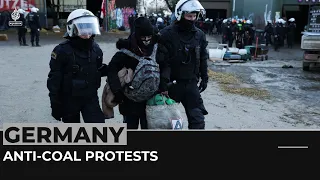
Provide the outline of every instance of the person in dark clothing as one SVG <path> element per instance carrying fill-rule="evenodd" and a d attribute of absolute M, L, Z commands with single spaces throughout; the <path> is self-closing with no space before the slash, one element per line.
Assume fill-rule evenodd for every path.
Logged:
<path fill-rule="evenodd" d="M 120 80 L 118 76 L 118 72 L 123 68 L 131 68 L 134 72 L 139 62 L 138 60 L 125 54 L 121 52 L 117 52 L 112 58 L 109 64 L 108 82 L 111 90 L 115 96 L 114 102 L 119 103 L 119 111 L 123 116 L 123 122 L 127 124 L 127 129 L 138 129 L 140 123 L 141 129 L 147 129 L 147 124 L 145 108 L 146 110 L 146 101 L 138 102 L 131 99 L 125 96 L 124 89 L 120 84 Z M 126 39 L 121 39 L 116 43 L 117 49 L 126 49 L 130 51 L 140 57 L 148 57 L 155 53 L 157 53 L 155 57 L 160 69 L 160 81 L 159 92 L 165 92 L 167 86 L 163 85 L 169 82 L 169 67 L 166 61 L 167 57 L 167 51 L 165 47 L 160 44 L 158 44 L 159 36 L 155 33 L 154 28 L 149 19 L 144 17 L 141 17 L 136 20 L 134 25 L 135 29 L 133 34 Z M 157 44 L 157 49 L 154 48 Z"/>
<path fill-rule="evenodd" d="M 295 33 L 296 25 L 295 20 L 294 18 L 290 18 L 289 21 L 288 30 L 287 39 L 287 43 L 289 48 L 293 48 L 294 42 Z"/>
<path fill-rule="evenodd" d="M 222 33 L 222 31 L 223 19 L 221 19 L 217 18 L 216 22 L 217 26 L 217 35 L 221 35 Z"/>
<path fill-rule="evenodd" d="M 95 17 L 93 13 L 84 9 L 78 9 L 71 12 L 67 20 L 67 32 L 65 36 L 66 41 L 56 46 L 52 52 L 50 63 L 50 71 L 48 75 L 47 83 L 52 111 L 51 115 L 57 120 L 66 123 L 80 123 L 80 111 L 85 123 L 105 123 L 105 118 L 99 104 L 99 100 L 97 91 L 100 87 L 101 83 L 101 77 L 106 76 L 108 69 L 106 64 L 103 64 L 103 53 L 98 44 L 94 40 L 94 35 L 100 35 L 99 24 L 97 17 Z"/>
<path fill-rule="evenodd" d="M 277 21 L 273 30 L 275 31 L 273 31 L 274 37 L 274 49 L 275 51 L 279 51 L 279 47 L 281 46 L 281 32 L 282 28 L 281 26 L 281 22 L 282 21 L 278 20 Z"/>
<path fill-rule="evenodd" d="M 229 41 L 228 37 L 230 36 L 231 28 L 229 24 L 228 25 L 228 21 L 226 18 L 221 25 L 222 40 L 222 44 L 224 44 L 228 43 L 228 39 Z"/>
<path fill-rule="evenodd" d="M 42 28 L 41 28 L 39 16 L 37 12 L 39 11 L 39 9 L 34 7 L 31 8 L 31 13 L 28 14 L 27 17 L 29 27 L 31 31 L 30 33 L 31 35 L 31 42 L 32 46 L 36 46 L 38 47 L 40 46 L 39 41 L 40 32 Z M 34 40 L 37 43 L 35 44 L 34 45 Z"/>
<path fill-rule="evenodd" d="M 252 45 L 254 36 L 253 24 L 252 24 L 251 20 L 247 20 L 246 23 L 245 22 L 243 29 L 244 27 L 244 46 L 251 45 Z"/>
<path fill-rule="evenodd" d="M 23 9 L 19 9 L 18 11 L 20 15 L 20 18 L 17 20 L 22 22 L 22 25 L 17 28 L 18 30 L 18 39 L 21 47 L 22 46 L 28 46 L 28 44 L 26 44 L 26 35 L 27 31 L 26 24 L 26 20 L 24 16 L 25 11 Z"/>
<path fill-rule="evenodd" d="M 235 35 L 236 47 L 240 49 L 244 48 L 244 42 L 245 30 L 244 32 L 243 22 L 241 21 L 239 21 L 235 27 L 236 27 L 235 30 Z"/>
<path fill-rule="evenodd" d="M 279 45 L 280 47 L 284 47 L 284 43 L 286 38 L 286 21 L 282 19 L 279 19 L 279 23 L 280 22 L 277 30 L 279 34 L 279 39 L 280 43 Z"/>
<path fill-rule="evenodd" d="M 213 19 L 210 19 L 209 28 L 209 35 L 213 35 L 214 24 Z"/>
<path fill-rule="evenodd" d="M 167 27 L 160 31 L 162 43 L 165 45 L 169 52 L 170 76 L 170 81 L 176 80 L 177 84 L 169 88 L 169 96 L 177 102 L 181 102 L 185 109 L 188 120 L 188 129 L 205 129 L 205 119 L 204 115 L 208 114 L 203 104 L 203 101 L 200 94 L 207 88 L 208 78 L 207 66 L 208 54 L 206 48 L 208 44 L 204 32 L 195 27 L 195 22 L 200 15 L 204 13 L 204 9 L 198 0 L 181 0 L 176 4 L 175 15 L 177 19 L 177 22 Z M 198 87 L 199 80 L 200 82 Z"/>
<path fill-rule="evenodd" d="M 130 30 L 130 34 L 132 34 L 134 29 L 134 22 L 135 18 L 133 14 L 131 14 L 128 19 L 129 23 Z"/>
<path fill-rule="evenodd" d="M 264 34 L 266 41 L 266 46 L 270 45 L 269 44 L 273 45 L 272 39 L 271 38 L 273 34 L 273 28 L 271 22 L 271 20 L 268 20 L 268 23 L 265 28 L 265 34 Z"/>

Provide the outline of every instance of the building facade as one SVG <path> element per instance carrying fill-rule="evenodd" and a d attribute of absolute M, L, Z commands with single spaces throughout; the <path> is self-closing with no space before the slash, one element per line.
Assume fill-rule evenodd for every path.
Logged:
<path fill-rule="evenodd" d="M 307 23 L 308 19 L 308 15 L 309 5 L 320 4 L 319 2 L 315 2 L 315 3 L 310 0 L 309 1 L 305 0 L 232 0 L 231 3 L 232 18 L 237 16 L 240 18 L 245 18 L 253 20 L 254 24 L 258 26 L 265 26 L 266 20 L 270 19 L 270 20 L 274 21 L 278 18 L 288 19 L 292 17 L 296 19 L 297 22 Z"/>
<path fill-rule="evenodd" d="M 211 19 L 222 18 L 226 18 L 231 16 L 232 15 L 231 8 L 231 0 L 199 0 L 200 2 L 206 10 L 206 17 Z"/>

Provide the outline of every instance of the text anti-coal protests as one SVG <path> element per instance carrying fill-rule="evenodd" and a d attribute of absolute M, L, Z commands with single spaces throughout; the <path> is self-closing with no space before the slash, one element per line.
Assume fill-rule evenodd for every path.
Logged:
<path fill-rule="evenodd" d="M 122 123 L 108 125 L 110 124 L 64 124 L 66 123 L 58 124 L 8 124 L 4 123 L 3 128 L 4 133 L 3 140 L 3 145 L 127 145 L 127 133 L 126 124 Z"/>
<path fill-rule="evenodd" d="M 35 151 L 7 151 L 3 158 L 3 162 L 7 161 L 14 162 L 20 162 L 24 161 L 29 162 L 43 161 L 48 162 L 48 161 L 61 162 L 73 162 L 90 161 L 94 161 L 98 162 L 101 161 L 105 161 L 112 162 L 110 161 L 123 162 L 128 162 L 149 161 L 153 162 L 158 160 L 158 151 L 105 151 L 107 152 L 101 151 L 86 151 L 82 154 L 84 152 L 72 151 L 68 151 L 64 152 L 58 151 L 45 151 L 40 153 Z"/>

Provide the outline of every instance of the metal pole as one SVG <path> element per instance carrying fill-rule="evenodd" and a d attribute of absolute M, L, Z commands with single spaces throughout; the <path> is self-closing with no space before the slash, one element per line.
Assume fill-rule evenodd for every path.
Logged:
<path fill-rule="evenodd" d="M 157 12 L 157 0 L 156 1 L 156 14 Z"/>
<path fill-rule="evenodd" d="M 236 0 L 233 0 L 233 11 L 232 16 L 235 16 L 235 10 L 236 4 L 235 6 Z"/>
<path fill-rule="evenodd" d="M 104 20 L 105 24 L 105 32 L 108 32 L 108 27 L 109 29 L 108 22 L 109 22 L 108 19 L 108 12 L 109 14 L 108 10 L 108 6 L 109 0 L 106 0 L 106 5 L 105 3 L 106 8 L 105 6 L 106 11 L 105 22 Z"/>

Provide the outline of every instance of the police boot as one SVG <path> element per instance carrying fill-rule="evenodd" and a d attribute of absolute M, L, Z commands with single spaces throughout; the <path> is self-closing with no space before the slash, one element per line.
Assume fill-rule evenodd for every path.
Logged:
<path fill-rule="evenodd" d="M 28 44 L 24 43 L 23 46 L 30 46 Z"/>
<path fill-rule="evenodd" d="M 35 47 L 34 43 L 32 42 L 31 41 L 32 47 Z"/>
<path fill-rule="evenodd" d="M 37 48 L 38 47 L 42 47 L 38 44 L 40 43 L 36 43 Z"/>
<path fill-rule="evenodd" d="M 21 47 L 23 44 L 20 40 L 20 43 L 19 41 Z"/>

